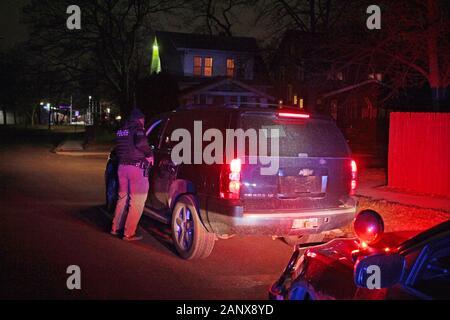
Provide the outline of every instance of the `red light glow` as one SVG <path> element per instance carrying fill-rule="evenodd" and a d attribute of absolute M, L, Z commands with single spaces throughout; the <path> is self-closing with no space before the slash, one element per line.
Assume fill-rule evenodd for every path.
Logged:
<path fill-rule="evenodd" d="M 357 175 L 357 165 L 355 160 L 351 160 L 350 164 L 351 168 L 351 178 L 350 193 L 353 195 L 356 189 L 357 183 L 356 179 Z"/>
<path fill-rule="evenodd" d="M 351 180 L 351 190 L 354 191 L 356 190 L 357 183 L 356 180 L 352 179 L 354 180 Z"/>
<path fill-rule="evenodd" d="M 222 169 L 220 185 L 220 192 L 219 194 L 221 198 L 230 199 L 239 199 L 240 195 L 240 184 L 241 159 L 233 159 L 228 166 L 224 165 Z"/>
<path fill-rule="evenodd" d="M 241 169 L 241 160 L 239 159 L 233 159 L 230 164 L 230 169 L 232 173 L 240 173 Z"/>
<path fill-rule="evenodd" d="M 357 165 L 355 160 L 351 160 L 351 169 L 352 173 L 357 173 Z"/>

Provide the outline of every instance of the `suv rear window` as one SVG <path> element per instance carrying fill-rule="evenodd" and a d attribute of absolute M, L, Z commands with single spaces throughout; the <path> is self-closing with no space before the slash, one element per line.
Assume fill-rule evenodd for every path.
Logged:
<path fill-rule="evenodd" d="M 296 157 L 300 155 L 311 157 L 349 157 L 349 150 L 347 144 L 342 134 L 333 121 L 318 119 L 295 120 L 277 118 L 275 114 L 245 113 L 241 117 L 241 128 L 245 130 L 252 128 L 256 130 L 263 129 L 279 129 L 279 139 L 280 156 L 289 157 Z"/>

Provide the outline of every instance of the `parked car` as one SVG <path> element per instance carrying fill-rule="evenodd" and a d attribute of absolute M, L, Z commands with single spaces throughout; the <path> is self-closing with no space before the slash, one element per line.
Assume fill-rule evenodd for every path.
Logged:
<path fill-rule="evenodd" d="M 284 237 L 289 243 L 305 243 L 317 241 L 314 237 L 327 231 L 343 227 L 353 220 L 356 210 L 356 202 L 351 195 L 356 183 L 356 163 L 351 159 L 348 145 L 332 119 L 319 115 L 302 113 L 297 110 L 273 108 L 208 106 L 204 107 L 197 106 L 179 109 L 152 119 L 148 135 L 149 142 L 154 151 L 155 161 L 149 175 L 150 187 L 144 214 L 172 226 L 174 244 L 181 257 L 188 259 L 207 257 L 211 253 L 216 238 L 227 238 L 235 234 L 248 235 L 266 235 Z M 215 163 L 175 164 L 171 155 L 173 148 L 180 142 L 172 140 L 172 133 L 177 129 L 185 129 L 192 137 L 192 144 L 199 143 L 204 146 L 211 142 L 199 141 L 193 126 L 195 121 L 202 121 L 203 132 L 209 129 L 218 129 L 225 137 L 229 129 L 278 129 L 279 148 L 278 167 L 273 175 L 263 175 L 261 169 L 268 166 L 260 161 L 251 163 L 250 157 L 259 155 L 260 149 L 256 149 L 257 154 L 246 153 L 238 158 L 235 148 L 232 161 L 222 164 Z M 117 160 L 113 150 L 106 167 L 105 175 L 107 207 L 113 211 L 117 192 Z"/>
<path fill-rule="evenodd" d="M 421 233 L 413 232 L 392 232 L 383 234 L 382 219 L 371 210 L 360 212 L 355 220 L 355 230 L 360 229 L 359 238 L 335 239 L 325 244 L 303 250 L 299 247 L 295 250 L 287 266 L 279 280 L 274 283 L 269 291 L 269 298 L 276 300 L 372 299 L 450 299 L 450 220 L 440 224 Z M 378 268 L 379 282 L 377 287 L 373 286 L 374 268 Z M 367 233 L 370 229 L 377 239 L 367 239 Z"/>

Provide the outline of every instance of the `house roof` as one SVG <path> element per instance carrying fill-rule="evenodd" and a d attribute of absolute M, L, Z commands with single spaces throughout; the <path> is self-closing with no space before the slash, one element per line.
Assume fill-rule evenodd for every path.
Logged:
<path fill-rule="evenodd" d="M 337 95 L 351 91 L 367 85 L 378 85 L 383 86 L 385 85 L 381 82 L 377 80 L 371 79 L 363 81 L 362 81 L 358 83 L 350 85 L 334 90 L 333 91 L 322 94 L 321 98 L 324 99 Z"/>
<path fill-rule="evenodd" d="M 196 49 L 219 50 L 228 51 L 251 52 L 256 52 L 257 50 L 256 38 L 246 37 L 233 37 L 221 35 L 213 35 L 189 33 L 170 32 L 162 31 L 156 31 L 155 33 L 158 39 L 164 38 L 170 41 L 175 48 L 189 48 Z"/>
<path fill-rule="evenodd" d="M 256 95 L 266 98 L 271 101 L 277 100 L 274 97 L 250 85 L 244 83 L 235 79 L 226 78 L 222 77 L 215 77 L 217 78 L 212 78 L 207 81 L 191 87 L 185 89 L 180 92 L 180 98 L 182 99 L 194 95 L 213 89 L 217 87 L 220 87 L 224 85 L 231 85 L 239 87 L 245 91 L 253 92 Z"/>

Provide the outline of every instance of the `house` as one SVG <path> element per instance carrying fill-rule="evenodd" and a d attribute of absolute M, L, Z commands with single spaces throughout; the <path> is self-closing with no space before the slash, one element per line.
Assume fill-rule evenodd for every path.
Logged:
<path fill-rule="evenodd" d="M 334 52 L 327 45 L 327 36 L 319 33 L 313 34 L 289 29 L 283 36 L 278 47 L 271 64 L 272 76 L 275 81 L 275 96 L 286 104 L 296 105 L 300 108 L 327 114 L 334 118 L 348 140 L 353 150 L 358 152 L 377 153 L 376 146 L 384 141 L 386 133 L 386 113 L 380 101 L 383 90 L 383 75 L 373 70 L 362 70 L 350 64 L 344 68 L 335 64 Z"/>
<path fill-rule="evenodd" d="M 271 86 L 267 72 L 259 52 L 256 39 L 248 37 L 233 37 L 221 35 L 212 35 L 157 31 L 152 36 L 152 54 L 150 72 L 153 76 L 159 74 L 167 80 L 169 76 L 176 85 L 177 90 L 170 90 L 177 93 L 177 101 L 179 105 L 198 104 L 208 105 L 217 104 L 240 104 L 248 103 L 265 105 L 276 100 L 270 93 Z"/>

